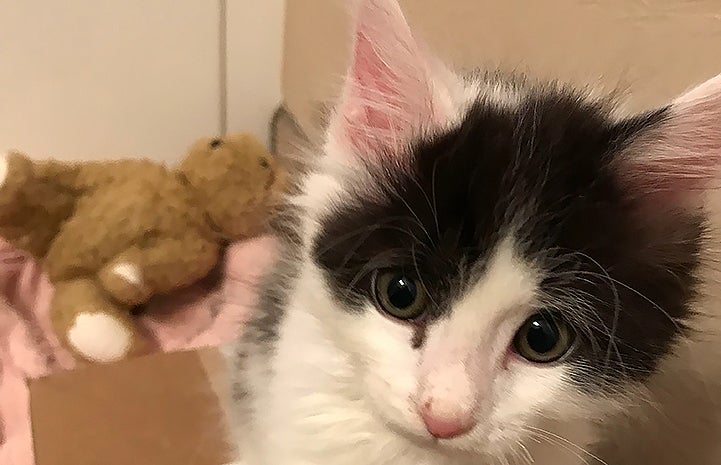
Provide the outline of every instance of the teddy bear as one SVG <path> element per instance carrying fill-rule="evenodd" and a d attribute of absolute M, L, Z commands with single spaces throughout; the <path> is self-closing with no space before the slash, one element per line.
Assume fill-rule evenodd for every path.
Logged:
<path fill-rule="evenodd" d="M 54 290 L 51 306 L 51 322 L 60 342 L 76 355 L 88 362 L 107 363 L 147 352 L 150 344 L 134 324 L 132 311 L 152 297 L 188 286 L 208 275 L 218 262 L 227 243 L 260 234 L 280 204 L 285 188 L 285 170 L 257 139 L 248 134 L 240 133 L 221 138 L 205 138 L 194 143 L 185 158 L 174 169 L 146 159 L 80 162 L 35 161 L 17 150 L 0 157 L 0 236 L 16 247 L 30 253 L 41 262 Z"/>

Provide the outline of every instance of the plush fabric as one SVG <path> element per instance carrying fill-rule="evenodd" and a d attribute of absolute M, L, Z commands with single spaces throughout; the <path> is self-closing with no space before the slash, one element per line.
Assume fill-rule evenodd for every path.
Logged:
<path fill-rule="evenodd" d="M 61 370 L 71 370 L 77 365 L 72 355 L 61 347 L 51 329 L 49 319 L 49 305 L 53 289 L 36 260 L 0 241 L 0 372 L 0 465 L 34 465 L 27 380 L 48 375 Z M 273 259 L 275 250 L 272 238 L 262 237 L 234 244 L 227 249 L 224 262 L 215 273 L 193 287 L 152 300 L 139 320 L 144 331 L 152 338 L 158 351 L 188 350 L 221 344 L 239 336 L 255 297 L 255 284 Z"/>

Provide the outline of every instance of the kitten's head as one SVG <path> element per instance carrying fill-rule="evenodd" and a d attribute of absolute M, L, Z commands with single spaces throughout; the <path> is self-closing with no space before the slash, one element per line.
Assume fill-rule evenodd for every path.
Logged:
<path fill-rule="evenodd" d="M 712 79 L 659 110 L 630 118 L 616 118 L 605 103 L 587 100 L 557 86 L 540 86 L 495 78 L 460 78 L 433 58 L 414 39 L 398 5 L 393 0 L 365 0 L 358 9 L 352 62 L 339 104 L 329 126 L 324 169 L 308 179 L 305 201 L 310 211 L 304 225 L 312 243 L 307 265 L 325 284 L 313 310 L 356 366 L 360 389 L 378 416 L 397 432 L 423 440 L 442 439 L 436 446 L 469 450 L 502 450 L 534 429 L 542 419 L 599 416 L 621 405 L 635 386 L 649 378 L 685 332 L 690 321 L 704 230 L 703 193 L 713 181 L 721 153 L 721 78 Z"/>

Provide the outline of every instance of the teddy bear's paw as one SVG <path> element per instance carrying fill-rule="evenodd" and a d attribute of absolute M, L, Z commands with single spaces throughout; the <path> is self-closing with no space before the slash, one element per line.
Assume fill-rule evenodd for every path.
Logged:
<path fill-rule="evenodd" d="M 114 265 L 112 269 L 113 274 L 120 278 L 130 285 L 138 287 L 142 286 L 143 280 L 142 272 L 138 266 L 134 264 L 130 263 L 119 263 Z"/>
<path fill-rule="evenodd" d="M 133 335 L 129 329 L 118 319 L 105 313 L 91 312 L 77 314 L 74 322 L 67 335 L 70 345 L 81 355 L 89 361 L 108 363 L 120 360 L 127 356 L 132 347 Z"/>
<path fill-rule="evenodd" d="M 146 285 L 142 271 L 137 265 L 127 262 L 118 262 L 107 266 L 102 269 L 99 274 L 100 280 L 105 290 L 117 300 L 128 305 L 136 305 L 144 303 L 150 296 L 151 292 Z"/>

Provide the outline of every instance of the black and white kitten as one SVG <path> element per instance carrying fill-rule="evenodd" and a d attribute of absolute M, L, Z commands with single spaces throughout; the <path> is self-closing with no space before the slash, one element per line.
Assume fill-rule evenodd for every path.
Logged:
<path fill-rule="evenodd" d="M 268 278 L 259 307 L 242 340 L 227 353 L 237 379 L 229 408 L 242 465 L 446 465 L 523 464 L 695 465 L 721 463 L 721 353 L 715 242 L 718 235 L 712 195 L 721 154 L 721 76 L 709 80 L 657 111 L 623 118 L 608 105 L 561 88 L 490 77 L 460 77 L 433 58 L 415 41 L 398 5 L 392 0 L 363 0 L 357 9 L 353 58 L 341 98 L 329 124 L 323 157 L 304 181 L 301 194 L 291 202 L 285 229 L 278 230 L 282 260 Z"/>

